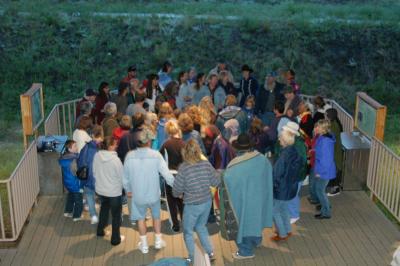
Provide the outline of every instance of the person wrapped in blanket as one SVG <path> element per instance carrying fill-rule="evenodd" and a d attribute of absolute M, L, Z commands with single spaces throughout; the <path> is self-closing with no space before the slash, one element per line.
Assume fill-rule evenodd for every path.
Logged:
<path fill-rule="evenodd" d="M 237 140 L 233 141 L 233 146 L 236 150 L 237 156 L 228 165 L 222 177 L 222 185 L 220 189 L 220 202 L 221 232 L 223 237 L 229 240 L 235 240 L 238 247 L 238 251 L 232 254 L 235 259 L 246 259 L 255 257 L 254 250 L 257 246 L 261 245 L 263 228 L 272 227 L 273 219 L 273 199 L 272 168 L 271 164 L 267 158 L 257 151 L 253 151 L 253 146 L 249 137 L 247 134 L 240 134 Z"/>

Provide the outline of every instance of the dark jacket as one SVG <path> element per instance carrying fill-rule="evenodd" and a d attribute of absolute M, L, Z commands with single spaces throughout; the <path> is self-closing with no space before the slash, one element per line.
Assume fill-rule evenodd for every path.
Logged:
<path fill-rule="evenodd" d="M 235 152 L 234 150 L 227 140 L 225 140 L 220 134 L 214 141 L 211 149 L 211 153 L 209 157 L 209 160 L 215 169 L 225 169 L 229 163 L 235 156 Z"/>
<path fill-rule="evenodd" d="M 240 107 L 234 106 L 228 106 L 219 112 L 216 122 L 216 125 L 221 132 L 224 132 L 225 128 L 224 127 L 225 122 L 231 119 L 236 119 L 239 123 L 240 127 L 240 131 L 239 134 L 242 133 L 246 133 L 249 127 L 247 116 Z"/>
<path fill-rule="evenodd" d="M 272 112 L 274 110 L 266 110 L 266 105 L 271 94 L 271 91 L 268 89 L 261 88 L 263 89 L 260 89 L 256 98 L 256 106 L 255 110 L 256 114 L 261 114 L 267 112 L 265 111 L 270 111 Z M 284 84 L 276 82 L 276 84 L 273 93 L 275 97 L 275 101 L 273 102 L 277 102 L 279 101 L 284 103 L 285 101 L 284 95 L 282 93 L 282 89 L 284 88 Z"/>
<path fill-rule="evenodd" d="M 343 153 L 341 140 L 340 135 L 343 130 L 343 128 L 339 120 L 334 120 L 332 121 L 331 122 L 331 132 L 335 137 L 336 140 L 335 145 L 335 149 L 334 156 L 336 167 L 338 170 L 342 170 L 343 166 Z"/>
<path fill-rule="evenodd" d="M 298 182 L 301 181 L 300 175 L 300 171 L 303 165 L 303 159 L 299 155 L 294 145 L 292 145 L 282 149 L 279 157 L 275 163 L 273 170 L 273 189 L 274 199 L 287 201 L 292 199 L 296 196 L 298 188 Z"/>
<path fill-rule="evenodd" d="M 248 80 L 243 79 L 243 78 L 240 80 L 239 91 L 242 95 L 240 103 L 240 106 L 243 106 L 247 97 L 250 95 L 256 96 L 259 88 L 258 81 L 252 76 L 250 76 Z"/>
<path fill-rule="evenodd" d="M 299 105 L 302 100 L 301 99 L 298 95 L 295 95 L 295 96 L 291 102 L 290 103 L 287 109 L 289 109 L 293 110 L 293 118 L 299 115 L 299 111 L 298 109 Z"/>
<path fill-rule="evenodd" d="M 59 162 L 62 172 L 63 183 L 64 187 L 69 191 L 67 192 L 75 193 L 79 192 L 81 188 L 80 180 L 79 180 L 75 174 L 76 170 L 75 168 L 74 170 L 72 165 L 74 161 L 78 159 L 78 154 L 71 153 L 67 153 L 63 155 L 60 157 Z"/>
<path fill-rule="evenodd" d="M 183 132 L 182 139 L 185 142 L 189 141 L 191 139 L 195 140 L 198 144 L 201 149 L 202 153 L 205 155 L 207 154 L 206 151 L 204 144 L 199 132 L 195 130 L 192 130 L 192 131 L 184 133 Z"/>
<path fill-rule="evenodd" d="M 95 121 L 100 126 L 105 116 L 105 114 L 103 111 L 104 105 L 109 101 L 110 97 L 109 95 L 102 95 L 104 96 L 99 95 L 97 96 L 96 97 L 95 106 L 93 110 Z"/>
<path fill-rule="evenodd" d="M 138 140 L 137 136 L 138 132 L 140 132 L 141 129 L 133 129 L 135 130 L 131 130 L 128 134 L 125 134 L 121 139 L 118 146 L 117 150 L 117 154 L 123 164 L 126 154 L 130 151 L 136 149 L 138 146 Z"/>
<path fill-rule="evenodd" d="M 334 148 L 336 140 L 334 136 L 328 133 L 329 134 L 321 135 L 317 140 L 315 146 L 315 164 L 314 171 L 315 175 L 319 175 L 321 179 L 328 179 L 328 180 L 336 178 L 336 167 L 334 157 Z"/>
<path fill-rule="evenodd" d="M 233 83 L 229 82 L 228 81 L 226 85 L 225 85 L 220 81 L 218 84 L 218 86 L 223 88 L 226 94 L 226 95 L 230 95 L 229 94 L 237 96 L 237 92 L 236 88 L 235 88 Z"/>
<path fill-rule="evenodd" d="M 88 178 L 87 180 L 82 182 L 83 186 L 94 190 L 95 188 L 95 178 L 93 174 L 93 160 L 95 155 L 98 150 L 98 147 L 96 142 L 92 140 L 92 141 L 88 142 L 82 149 L 79 155 L 77 166 L 78 166 L 78 169 L 85 166 L 88 167 Z"/>

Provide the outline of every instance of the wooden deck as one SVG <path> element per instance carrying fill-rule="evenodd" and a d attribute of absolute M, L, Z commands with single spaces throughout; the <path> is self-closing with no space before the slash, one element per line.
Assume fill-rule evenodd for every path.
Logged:
<path fill-rule="evenodd" d="M 340 195 L 331 199 L 333 210 L 333 219 L 320 221 L 313 218 L 314 211 L 303 196 L 302 201 L 302 216 L 294 230 L 294 235 L 287 242 L 277 244 L 268 240 L 272 233 L 271 229 L 266 229 L 264 233 L 263 246 L 257 249 L 255 259 L 243 261 L 234 261 L 230 254 L 237 250 L 234 242 L 225 240 L 221 238 L 216 225 L 209 228 L 217 259 L 215 265 L 341 265 L 389 265 L 392 255 L 400 240 L 399 230 L 391 224 L 370 200 L 364 192 L 345 192 Z M 164 237 L 168 247 L 158 252 L 151 248 L 149 254 L 143 255 L 136 247 L 138 236 L 137 228 L 129 225 L 127 218 L 124 222 L 120 233 L 126 236 L 126 241 L 116 247 L 111 246 L 108 239 L 99 238 L 95 236 L 95 226 L 90 225 L 86 214 L 86 220 L 74 223 L 71 218 L 63 218 L 63 197 L 41 197 L 37 206 L 34 210 L 30 221 L 17 248 L 0 250 L 0 265 L 146 265 L 155 260 L 165 257 L 183 257 L 187 255 L 182 234 L 174 234 L 169 230 L 166 211 L 162 212 Z M 153 243 L 153 235 L 150 233 L 149 244 Z"/>

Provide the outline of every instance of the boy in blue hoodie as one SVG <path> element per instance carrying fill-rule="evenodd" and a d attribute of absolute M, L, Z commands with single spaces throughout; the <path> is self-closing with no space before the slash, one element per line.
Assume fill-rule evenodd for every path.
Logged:
<path fill-rule="evenodd" d="M 68 192 L 67 200 L 66 202 L 64 214 L 65 217 L 72 217 L 74 222 L 80 220 L 83 208 L 83 201 L 82 190 L 81 186 L 80 181 L 75 174 L 76 172 L 76 161 L 79 155 L 77 146 L 75 141 L 69 139 L 65 144 L 65 150 L 59 160 L 59 163 L 61 167 L 64 186 Z"/>

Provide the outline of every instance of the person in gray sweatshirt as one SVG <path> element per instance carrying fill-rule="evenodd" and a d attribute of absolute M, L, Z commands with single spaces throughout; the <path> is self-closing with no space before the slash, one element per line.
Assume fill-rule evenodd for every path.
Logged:
<path fill-rule="evenodd" d="M 96 176 L 95 190 L 98 195 L 101 202 L 99 221 L 97 229 L 97 236 L 103 237 L 106 234 L 104 229 L 108 224 L 109 213 L 111 212 L 112 220 L 112 226 L 111 245 L 118 245 L 126 238 L 120 234 L 122 208 L 122 190 L 123 166 L 116 152 L 117 144 L 117 140 L 112 137 L 106 137 L 103 142 L 103 148 L 94 156 L 93 165 L 93 171 L 95 178 Z"/>

